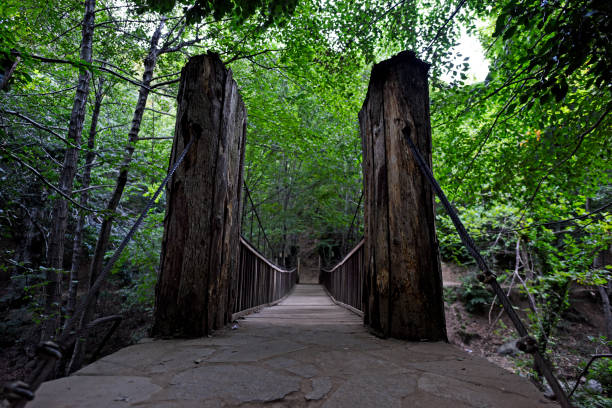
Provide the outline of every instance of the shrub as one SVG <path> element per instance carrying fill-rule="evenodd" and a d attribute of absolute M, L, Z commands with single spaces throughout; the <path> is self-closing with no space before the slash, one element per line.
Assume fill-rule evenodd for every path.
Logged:
<path fill-rule="evenodd" d="M 474 274 L 470 274 L 460 278 L 462 282 L 461 286 L 458 291 L 458 296 L 459 298 L 465 306 L 466 310 L 470 313 L 482 313 L 488 305 L 492 303 L 493 296 L 481 282 L 479 282 Z"/>

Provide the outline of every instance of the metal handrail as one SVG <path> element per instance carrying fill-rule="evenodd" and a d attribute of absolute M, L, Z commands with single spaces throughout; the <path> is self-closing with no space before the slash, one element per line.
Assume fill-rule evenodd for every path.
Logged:
<path fill-rule="evenodd" d="M 267 235 L 264 227 L 258 212 L 251 195 L 250 190 L 248 186 L 244 180 L 243 182 L 243 186 L 246 194 L 245 195 L 251 205 L 251 214 L 255 215 L 258 227 L 258 232 L 259 230 L 263 234 L 264 242 L 264 250 L 266 245 L 270 252 L 274 253 L 275 251 Z M 246 214 L 246 205 L 243 209 L 243 218 Z M 251 240 L 252 238 L 252 216 L 251 218 Z M 259 231 L 258 233 L 258 245 L 259 243 Z M 254 245 L 252 248 L 255 249 Z"/>
<path fill-rule="evenodd" d="M 580 384 L 581 377 L 586 376 L 586 375 L 591 365 L 596 359 L 603 358 L 612 358 L 612 354 L 594 354 L 584 368 L 577 378 L 574 386 L 571 391 L 568 395 L 568 399 L 571 398 L 574 393 Z"/>
<path fill-rule="evenodd" d="M 521 337 L 517 345 L 520 350 L 533 355 L 535 365 L 547 380 L 558 401 L 563 408 L 573 407 L 566 393 L 553 373 L 550 363 L 539 350 L 536 340 L 530 336 L 524 324 L 507 296 L 501 288 L 497 280 L 497 276 L 491 271 L 465 228 L 458 215 L 451 205 L 432 172 L 427 162 L 411 139 L 411 129 L 407 125 L 402 132 L 405 140 L 416 162 L 424 177 L 440 200 L 450 217 L 460 237 L 462 242 L 483 273 L 478 276 L 481 281 L 490 285 L 502 304 L 504 310 L 512 322 Z"/>
<path fill-rule="evenodd" d="M 119 245 L 85 296 L 81 298 L 76 306 L 73 314 L 66 323 L 62 334 L 54 341 L 46 341 L 39 344 L 37 348 L 37 357 L 36 364 L 26 381 L 17 381 L 7 384 L 3 388 L 3 398 L 7 400 L 12 408 L 22 408 L 35 397 L 35 392 L 44 381 L 53 373 L 57 361 L 62 359 L 63 355 L 75 341 L 86 332 L 87 326 L 78 327 L 80 321 L 87 308 L 91 306 L 96 298 L 95 294 L 100 290 L 115 263 L 143 221 L 170 179 L 187 154 L 195 139 L 189 141 L 170 169 L 154 194 L 149 200 L 137 219 Z M 4 404 L 4 400 L 0 399 L 0 404 Z"/>

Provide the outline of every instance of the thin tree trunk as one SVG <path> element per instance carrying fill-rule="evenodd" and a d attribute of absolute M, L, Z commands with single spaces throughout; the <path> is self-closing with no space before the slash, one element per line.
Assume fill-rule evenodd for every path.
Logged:
<path fill-rule="evenodd" d="M 612 291 L 612 279 L 605 284 L 597 286 L 602 302 L 602 308 L 605 324 L 605 332 L 608 340 L 612 340 L 612 311 L 610 301 L 610 294 Z M 602 269 L 612 264 L 612 246 L 605 251 L 603 251 L 596 256 L 593 267 Z"/>
<path fill-rule="evenodd" d="M 55 200 L 51 216 L 52 224 L 50 235 L 47 262 L 49 268 L 46 273 L 45 304 L 44 310 L 45 320 L 42 330 L 41 339 L 46 340 L 54 337 L 59 323 L 61 300 L 61 270 L 63 266 L 64 242 L 68 216 L 68 202 L 60 197 Z M 81 69 L 75 97 L 69 123 L 67 139 L 72 145 L 66 149 L 60 177 L 59 189 L 68 196 L 71 195 L 78 159 L 78 155 L 86 109 L 86 103 L 90 85 L 91 73 L 85 69 Z M 86 0 L 84 17 L 82 27 L 82 36 L 80 48 L 80 59 L 89 63 L 92 61 L 92 46 L 94 29 L 95 9 L 95 0 Z"/>
<path fill-rule="evenodd" d="M 25 205 L 21 204 L 22 209 L 25 213 L 24 220 L 24 225 L 25 233 L 20 240 L 20 247 L 17 253 L 16 261 L 22 266 L 30 266 L 32 257 L 32 244 L 38 232 L 36 223 L 36 219 L 39 211 L 37 207 L 33 207 L 29 210 Z M 20 266 L 16 266 L 13 268 L 0 268 L 0 283 L 11 281 L 11 275 L 21 275 Z M 25 282 L 21 278 L 14 281 L 15 285 L 19 281 L 18 287 L 22 288 L 21 282 Z"/>
<path fill-rule="evenodd" d="M 99 81 L 99 86 L 96 92 L 94 107 L 92 115 L 87 146 L 87 150 L 82 178 L 82 191 L 79 198 L 79 204 L 84 207 L 88 206 L 89 192 L 88 188 L 91 182 L 91 170 L 95 157 L 95 141 L 97 133 L 97 126 L 102 102 L 104 98 L 103 88 L 104 82 L 103 76 Z M 78 275 L 81 265 L 83 256 L 83 248 L 82 244 L 83 230 L 85 223 L 85 214 L 81 211 L 75 227 L 74 234 L 72 260 L 66 312 L 68 316 L 72 316 L 76 303 L 79 280 Z"/>
<path fill-rule="evenodd" d="M 38 207 L 33 207 L 27 212 L 26 223 L 26 232 L 23 241 L 23 245 L 20 252 L 19 261 L 24 264 L 29 265 L 31 261 L 32 256 L 31 255 L 32 244 L 37 233 L 36 224 L 36 219 L 38 216 Z"/>
<path fill-rule="evenodd" d="M 165 22 L 163 18 L 152 36 L 148 54 L 144 61 L 144 70 L 138 100 L 134 111 L 126 149 L 114 190 L 106 207 L 106 216 L 101 225 L 89 273 L 89 286 L 91 287 L 101 272 L 103 267 L 104 258 L 110 239 L 111 232 L 116 210 L 121 198 L 128 180 L 129 168 L 135 149 L 146 104 L 150 90 L 150 86 L 159 53 L 158 45 Z M 83 362 L 84 352 L 86 348 L 86 341 L 76 341 L 72 359 L 67 370 L 71 372 L 80 368 Z M 95 299 L 92 303 L 92 307 L 85 310 L 79 326 L 85 327 L 92 319 L 95 313 L 95 306 L 97 302 L 98 293 L 94 293 Z"/>
<path fill-rule="evenodd" d="M 608 288 L 609 285 L 599 285 L 598 288 L 599 293 L 602 300 L 602 305 L 605 323 L 606 325 L 606 336 L 608 339 L 612 339 L 612 312 L 610 308 L 610 304 Z"/>

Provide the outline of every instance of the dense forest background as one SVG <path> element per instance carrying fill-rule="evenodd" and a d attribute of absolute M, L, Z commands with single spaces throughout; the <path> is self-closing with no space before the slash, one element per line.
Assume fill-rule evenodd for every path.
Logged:
<path fill-rule="evenodd" d="M 552 353 L 562 316 L 570 308 L 572 291 L 582 287 L 594 292 L 605 323 L 593 339 L 593 351 L 608 350 L 612 337 L 611 228 L 612 70 L 611 3 L 604 0 L 504 0 L 499 2 L 428 0 L 271 0 L 163 1 L 77 0 L 29 1 L 4 0 L 0 4 L 0 131 L 0 341 L 6 370 L 15 373 L 16 354 L 31 355 L 35 342 L 54 336 L 125 233 L 164 177 L 171 148 L 179 73 L 190 56 L 213 51 L 232 69 L 248 110 L 248 131 L 244 175 L 250 198 L 244 193 L 243 234 L 280 264 L 295 265 L 298 258 L 308 266 L 330 265 L 357 243 L 363 233 L 361 151 L 357 114 L 365 98 L 371 65 L 407 48 L 429 63 L 434 172 L 492 267 L 507 285 L 518 287 L 526 301 L 525 312 L 542 348 Z M 146 333 L 158 268 L 165 203 L 162 196 L 122 256 L 88 320 L 113 312 L 128 316 L 126 329 L 134 341 Z M 471 260 L 441 207 L 436 215 L 442 260 L 469 266 Z M 468 73 L 471 61 L 455 51 L 462 32 L 480 40 L 490 69 L 485 81 L 476 82 Z M 466 279 L 463 291 L 475 305 L 482 302 L 475 281 Z M 65 372 L 82 364 L 84 350 L 78 350 Z M 612 365 L 601 364 L 600 369 L 612 384 Z"/>

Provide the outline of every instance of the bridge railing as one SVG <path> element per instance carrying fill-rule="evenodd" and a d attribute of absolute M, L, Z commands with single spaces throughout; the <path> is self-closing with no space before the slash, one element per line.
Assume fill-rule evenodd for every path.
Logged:
<path fill-rule="evenodd" d="M 237 296 L 233 311 L 234 315 L 246 314 L 253 309 L 258 307 L 275 303 L 289 294 L 297 282 L 298 277 L 297 273 L 297 269 L 285 269 L 273 263 L 267 259 L 250 243 L 243 237 L 240 238 L 239 265 L 236 290 Z"/>
<path fill-rule="evenodd" d="M 319 283 L 323 285 L 335 302 L 340 303 L 359 314 L 363 313 L 362 292 L 365 271 L 364 264 L 364 239 L 362 239 L 340 262 L 330 269 L 321 268 L 319 278 Z"/>

